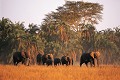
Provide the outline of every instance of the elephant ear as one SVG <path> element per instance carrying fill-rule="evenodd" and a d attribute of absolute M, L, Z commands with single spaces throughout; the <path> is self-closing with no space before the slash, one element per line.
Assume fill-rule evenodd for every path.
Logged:
<path fill-rule="evenodd" d="M 100 56 L 100 52 L 98 51 L 96 52 L 95 53 L 96 57 L 99 57 Z"/>
<path fill-rule="evenodd" d="M 47 54 L 47 58 L 50 59 L 54 60 L 52 59 L 54 59 L 53 54 L 49 53 L 51 54 Z"/>
<path fill-rule="evenodd" d="M 96 58 L 94 56 L 95 52 L 91 52 L 90 55 L 91 57 Z"/>
<path fill-rule="evenodd" d="M 51 59 L 54 60 L 53 54 L 50 54 Z"/>

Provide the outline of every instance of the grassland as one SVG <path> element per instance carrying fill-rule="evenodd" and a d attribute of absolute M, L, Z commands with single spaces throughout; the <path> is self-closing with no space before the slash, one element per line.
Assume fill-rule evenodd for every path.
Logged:
<path fill-rule="evenodd" d="M 0 80 L 120 80 L 120 66 L 103 66 L 91 68 L 90 67 L 88 68 L 84 66 L 81 67 L 77 66 L 58 66 L 56 67 L 52 66 L 46 67 L 48 66 L 37 66 L 39 65 L 31 66 L 27 66 L 21 65 L 17 66 L 9 65 L 0 65 Z"/>

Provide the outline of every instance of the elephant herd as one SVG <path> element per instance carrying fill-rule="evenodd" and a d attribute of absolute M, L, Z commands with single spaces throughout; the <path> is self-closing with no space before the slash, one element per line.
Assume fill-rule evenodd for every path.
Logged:
<path fill-rule="evenodd" d="M 38 65 L 45 65 L 49 66 L 52 65 L 56 66 L 60 65 L 64 65 L 68 66 L 69 65 L 73 65 L 73 58 L 72 58 L 69 56 L 67 56 L 65 55 L 60 58 L 54 58 L 52 54 L 45 54 L 43 55 L 39 53 L 38 54 L 36 57 L 36 61 Z M 87 67 L 89 62 L 92 68 L 93 65 L 94 67 L 95 65 L 95 58 L 97 60 L 97 64 L 99 67 L 99 59 L 100 53 L 96 51 L 97 52 L 84 53 L 81 55 L 80 60 L 80 65 L 81 67 L 84 62 L 86 65 Z M 22 64 L 24 64 L 29 65 L 30 61 L 30 57 L 29 56 L 26 52 L 22 51 L 23 52 L 15 52 L 13 55 L 13 61 L 14 65 L 18 65 L 18 63 L 22 62 Z"/>
<path fill-rule="evenodd" d="M 37 59 L 37 64 L 40 65 L 48 65 L 46 66 L 52 65 L 56 65 L 54 66 L 61 65 L 71 65 L 72 64 L 73 66 L 73 58 L 71 58 L 68 56 L 62 56 L 61 60 L 60 58 L 53 58 L 53 55 L 51 54 L 45 54 L 43 55 L 39 53 L 37 56 L 36 61 Z"/>

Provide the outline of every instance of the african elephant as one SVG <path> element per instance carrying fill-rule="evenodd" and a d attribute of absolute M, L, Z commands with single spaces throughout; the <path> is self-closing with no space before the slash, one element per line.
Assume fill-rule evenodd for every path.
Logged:
<path fill-rule="evenodd" d="M 25 63 L 23 64 L 29 63 L 26 65 L 29 65 L 30 60 L 29 62 L 30 59 L 27 53 L 23 51 L 21 52 L 15 52 L 13 55 L 13 61 L 14 65 L 18 65 L 19 62 L 22 62 L 22 64 Z"/>
<path fill-rule="evenodd" d="M 63 64 L 68 65 L 68 63 L 67 56 L 63 56 L 61 57 L 61 61 L 62 65 L 65 65 Z"/>
<path fill-rule="evenodd" d="M 93 59 L 94 57 L 94 63 L 96 58 L 97 62 L 97 66 L 99 66 L 99 62 L 100 52 L 98 51 L 94 52 L 91 52 L 90 54 Z M 95 67 L 95 62 L 94 65 Z"/>
<path fill-rule="evenodd" d="M 63 65 L 65 64 L 68 65 L 72 64 L 73 66 L 73 59 L 68 56 L 62 56 L 61 59 L 62 66 Z"/>
<path fill-rule="evenodd" d="M 44 54 L 42 57 L 42 62 L 44 66 L 46 62 L 46 66 L 47 64 L 48 66 L 53 64 L 54 62 L 53 55 L 51 54 Z M 51 64 L 51 62 L 52 62 L 52 63 Z"/>
<path fill-rule="evenodd" d="M 73 65 L 73 58 L 72 58 L 68 56 L 67 55 L 68 65 Z"/>
<path fill-rule="evenodd" d="M 58 58 L 54 58 L 54 64 L 55 66 L 60 65 L 61 65 L 61 60 Z"/>
<path fill-rule="evenodd" d="M 53 63 L 52 59 L 47 59 L 46 64 L 47 66 L 52 65 L 53 65 Z"/>
<path fill-rule="evenodd" d="M 39 65 L 41 65 L 42 61 L 42 54 L 38 53 L 37 57 L 36 58 L 38 66 Z"/>
<path fill-rule="evenodd" d="M 44 66 L 47 60 L 47 55 L 45 53 L 42 57 L 42 63 Z"/>
<path fill-rule="evenodd" d="M 55 64 L 54 63 L 54 59 L 52 54 L 47 54 L 47 59 L 46 64 L 47 66 Z"/>
<path fill-rule="evenodd" d="M 88 68 L 88 63 L 89 61 L 92 67 L 95 63 L 94 62 L 94 58 L 89 54 L 91 53 L 83 53 L 81 56 L 80 61 L 80 65 L 81 67 L 84 62 Z"/>

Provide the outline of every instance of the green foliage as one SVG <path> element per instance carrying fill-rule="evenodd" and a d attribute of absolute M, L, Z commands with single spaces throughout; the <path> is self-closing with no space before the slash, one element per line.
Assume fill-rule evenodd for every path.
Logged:
<path fill-rule="evenodd" d="M 27 29 L 26 30 L 23 23 L 14 23 L 8 19 L 6 18 L 2 18 L 2 20 L 0 20 L 0 56 L 1 54 L 0 58 L 2 59 L 6 59 L 2 61 L 5 61 L 5 63 L 11 63 L 12 59 L 12 56 L 13 52 L 18 51 L 24 50 L 26 51 L 29 49 L 27 48 L 34 47 L 36 52 L 40 50 L 44 49 L 44 43 L 43 43 L 39 34 L 40 30 L 39 29 L 36 25 L 32 24 L 28 26 L 30 27 Z M 31 50 L 32 52 L 32 49 Z"/>

